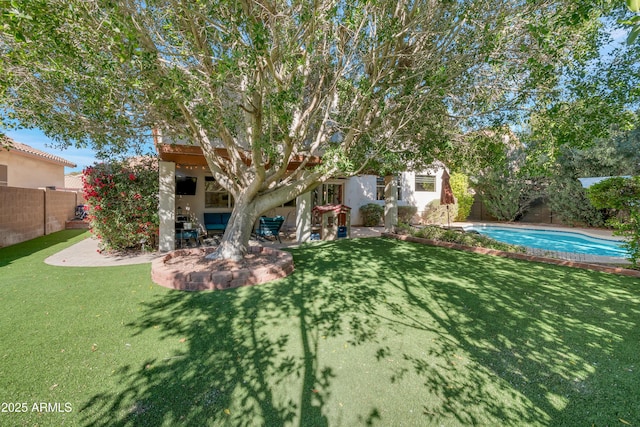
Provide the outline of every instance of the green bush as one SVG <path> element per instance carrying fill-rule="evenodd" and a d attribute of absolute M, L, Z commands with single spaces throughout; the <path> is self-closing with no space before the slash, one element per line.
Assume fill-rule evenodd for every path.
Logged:
<path fill-rule="evenodd" d="M 413 206 L 398 206 L 398 223 L 407 224 L 411 224 L 412 218 L 416 215 L 417 211 L 417 207 Z"/>
<path fill-rule="evenodd" d="M 585 190 L 577 179 L 572 177 L 568 178 L 559 176 L 551 180 L 547 189 L 547 198 L 549 202 L 549 206 L 554 216 L 559 218 L 562 223 L 572 226 L 585 225 L 593 227 L 601 227 L 605 225 L 605 218 L 604 211 L 595 208 L 589 200 Z"/>
<path fill-rule="evenodd" d="M 84 170 L 84 195 L 90 208 L 89 217 L 92 232 L 100 241 L 100 248 L 108 250 L 155 249 L 157 245 L 157 236 L 159 227 L 158 210 L 158 200 L 159 186 L 157 160 L 153 158 L 144 158 L 133 161 L 116 161 L 94 165 Z"/>
<path fill-rule="evenodd" d="M 471 211 L 474 200 L 474 196 L 469 191 L 469 179 L 466 175 L 459 173 L 451 173 L 450 183 L 452 190 L 457 202 L 458 208 L 458 212 L 455 218 L 455 221 L 466 221 Z"/>
<path fill-rule="evenodd" d="M 454 243 L 474 247 L 480 247 L 510 252 L 518 252 L 523 253 L 526 251 L 524 247 L 509 244 L 497 241 L 486 236 L 477 233 L 446 229 L 434 226 L 426 226 L 419 229 L 413 229 L 408 233 L 416 237 L 439 241 Z"/>
<path fill-rule="evenodd" d="M 454 222 L 458 212 L 458 204 L 446 205 L 441 205 L 439 200 L 432 200 L 427 206 L 421 215 L 422 222 L 425 224 L 446 224 L 449 222 Z"/>
<path fill-rule="evenodd" d="M 625 246 L 629 254 L 629 259 L 632 263 L 634 267 L 638 267 L 638 260 L 640 260 L 640 176 L 636 176 L 631 178 L 614 177 L 595 184 L 588 189 L 587 194 L 592 204 L 599 209 L 610 209 L 615 211 L 616 216 L 609 219 L 608 223 L 615 228 L 614 234 L 625 237 Z"/>
<path fill-rule="evenodd" d="M 384 207 L 380 205 L 371 203 L 366 205 L 361 206 L 359 210 L 362 218 L 363 226 L 378 226 L 382 223 L 382 219 L 384 214 Z"/>
<path fill-rule="evenodd" d="M 519 176 L 513 171 L 508 170 L 503 172 L 499 170 L 492 170 L 479 177 L 475 188 L 479 193 L 484 204 L 490 214 L 497 219 L 503 221 L 514 221 L 520 218 L 528 209 L 533 201 L 535 201 L 540 195 L 540 190 L 537 183 L 534 180 Z"/>

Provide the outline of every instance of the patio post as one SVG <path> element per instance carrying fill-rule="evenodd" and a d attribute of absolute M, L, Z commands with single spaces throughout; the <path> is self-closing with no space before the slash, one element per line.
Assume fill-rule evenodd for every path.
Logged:
<path fill-rule="evenodd" d="M 309 241 L 311 236 L 312 216 L 311 217 L 312 192 L 307 192 L 297 197 L 296 202 L 296 238 L 297 242 L 301 243 Z"/>
<path fill-rule="evenodd" d="M 396 177 L 393 175 L 386 175 L 384 178 L 385 185 L 384 190 L 385 201 L 384 210 L 384 222 L 385 232 L 393 233 L 398 223 L 397 186 Z"/>
<path fill-rule="evenodd" d="M 159 251 L 164 252 L 175 250 L 175 162 L 159 161 Z"/>

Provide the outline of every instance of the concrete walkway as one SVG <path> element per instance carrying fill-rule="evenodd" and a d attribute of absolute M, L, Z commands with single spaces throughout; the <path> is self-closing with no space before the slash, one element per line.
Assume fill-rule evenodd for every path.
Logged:
<path fill-rule="evenodd" d="M 46 264 L 57 266 L 78 267 L 101 267 L 150 263 L 156 258 L 165 254 L 158 252 L 143 254 L 119 255 L 108 254 L 99 252 L 98 247 L 98 241 L 90 237 L 75 244 L 45 259 Z M 384 227 L 351 227 L 351 238 L 372 237 L 379 237 Z M 296 241 L 283 239 L 282 245 L 278 242 L 264 241 L 258 242 L 251 239 L 250 244 L 279 248 L 284 247 L 294 247 L 299 245 Z"/>
<path fill-rule="evenodd" d="M 149 263 L 154 259 L 164 254 L 157 252 L 144 254 L 120 255 L 107 254 L 98 252 L 98 241 L 92 238 L 88 238 L 49 257 L 44 262 L 50 265 L 74 267 L 100 267 Z M 477 223 L 466 222 L 464 223 L 452 223 L 451 227 L 462 227 L 474 225 L 497 225 L 516 228 L 551 229 L 559 231 L 578 232 L 589 236 L 617 240 L 621 239 L 613 236 L 611 231 L 562 227 L 546 225 L 525 224 Z M 601 264 L 629 264 L 625 259 L 572 253 L 537 250 L 532 250 L 530 255 L 541 256 L 571 261 Z M 383 231 L 383 227 L 351 227 L 351 238 L 372 237 L 379 237 Z M 283 239 L 282 243 L 269 241 L 259 241 L 251 240 L 250 244 L 279 248 L 300 246 L 296 241 Z"/>
<path fill-rule="evenodd" d="M 57 266 L 78 267 L 100 267 L 149 263 L 154 259 L 162 255 L 157 252 L 143 254 L 117 255 L 100 253 L 98 247 L 98 240 L 89 237 L 45 259 L 46 264 Z"/>

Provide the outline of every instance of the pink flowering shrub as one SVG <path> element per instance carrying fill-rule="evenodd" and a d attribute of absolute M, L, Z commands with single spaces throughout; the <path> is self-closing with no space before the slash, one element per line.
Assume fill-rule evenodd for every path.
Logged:
<path fill-rule="evenodd" d="M 84 183 L 84 195 L 89 206 L 89 218 L 92 232 L 100 241 L 100 250 L 152 250 L 156 248 L 159 225 L 158 212 L 158 166 L 157 159 L 146 157 L 98 164 L 86 168 L 83 175 Z"/>

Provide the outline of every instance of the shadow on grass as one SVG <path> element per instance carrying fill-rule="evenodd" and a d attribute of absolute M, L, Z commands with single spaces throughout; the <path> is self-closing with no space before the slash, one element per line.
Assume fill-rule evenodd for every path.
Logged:
<path fill-rule="evenodd" d="M 30 240 L 6 247 L 0 249 L 0 267 L 10 264 L 22 258 L 33 255 L 42 251 L 46 251 L 57 245 L 67 242 L 74 239 L 80 235 L 87 232 L 87 230 L 79 229 L 64 230 L 39 237 Z"/>
<path fill-rule="evenodd" d="M 578 420 L 599 425 L 623 420 L 639 422 L 630 398 L 640 385 L 634 360 L 639 340 L 640 299 L 631 279 L 488 257 L 382 239 L 362 239 L 308 246 L 293 250 L 297 271 L 290 277 L 270 284 L 221 292 L 201 293 L 172 292 L 145 304 L 137 323 L 129 325 L 134 335 L 160 330 L 162 341 L 139 366 L 123 366 L 115 374 L 119 389 L 92 397 L 82 410 L 85 425 L 105 426 L 146 425 L 295 425 L 308 426 L 353 425 L 440 423 L 522 425 L 573 424 Z M 421 409 L 407 421 L 384 404 L 385 395 L 356 407 L 351 414 L 338 413 L 334 404 L 351 392 L 347 382 L 366 384 L 369 374 L 381 389 L 402 390 L 402 394 L 393 398 L 413 402 Z M 357 358 L 356 363 L 336 363 L 327 347 L 332 340 L 345 342 L 345 358 Z M 354 368 L 363 364 L 373 366 L 373 374 Z M 352 372 L 341 371 L 343 365 L 353 368 Z"/>

